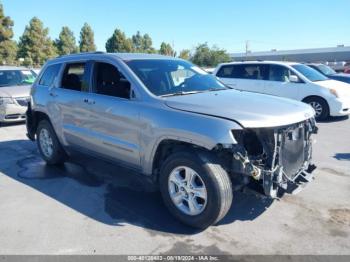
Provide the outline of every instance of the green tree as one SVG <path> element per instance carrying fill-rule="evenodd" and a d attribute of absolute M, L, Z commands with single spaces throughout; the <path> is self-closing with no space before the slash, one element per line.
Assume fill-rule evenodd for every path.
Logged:
<path fill-rule="evenodd" d="M 182 50 L 181 49 L 179 56 L 179 58 L 186 60 L 190 60 L 191 56 L 190 58 L 190 50 L 186 49 Z"/>
<path fill-rule="evenodd" d="M 215 46 L 211 48 L 209 47 L 207 43 L 203 43 L 205 44 L 200 44 L 196 47 L 194 55 L 191 58 L 192 62 L 198 65 L 198 66 L 202 66 L 213 67 L 220 63 L 232 61 L 228 53 L 224 49 L 220 49 Z"/>
<path fill-rule="evenodd" d="M 91 52 L 96 51 L 96 46 L 94 40 L 94 33 L 91 27 L 86 23 L 85 23 L 81 30 L 80 35 L 80 40 L 79 44 L 80 52 Z"/>
<path fill-rule="evenodd" d="M 154 49 L 153 46 L 152 38 L 147 34 L 144 34 L 143 37 L 139 31 L 137 31 L 137 32 L 134 36 L 133 34 L 131 41 L 132 39 L 133 50 L 134 52 L 143 53 L 156 53 L 155 47 Z"/>
<path fill-rule="evenodd" d="M 18 52 L 17 56 L 24 59 L 24 65 L 29 66 L 40 66 L 48 59 L 53 57 L 57 55 L 54 48 L 53 41 L 49 38 L 48 34 L 49 32 L 48 28 L 45 28 L 41 20 L 35 17 L 30 20 L 29 25 L 27 25 L 23 34 L 20 38 L 18 46 Z"/>
<path fill-rule="evenodd" d="M 14 24 L 13 20 L 9 17 L 4 15 L 3 5 L 0 2 L 0 63 L 3 64 L 14 64 L 16 59 L 17 47 L 17 46 L 16 42 L 12 40 L 13 36 L 13 29 Z"/>
<path fill-rule="evenodd" d="M 163 42 L 162 41 L 159 52 L 160 54 L 170 56 L 174 56 L 175 54 L 175 53 L 171 45 L 167 43 Z"/>
<path fill-rule="evenodd" d="M 78 48 L 76 44 L 76 40 L 74 36 L 74 34 L 67 26 L 63 26 L 58 39 L 56 39 L 55 44 L 56 47 L 59 55 L 65 55 L 74 53 L 78 52 Z"/>
<path fill-rule="evenodd" d="M 115 29 L 114 33 L 113 34 L 107 41 L 105 46 L 107 52 L 131 52 L 133 51 L 133 47 L 132 40 L 126 37 L 125 33 L 118 29 Z"/>

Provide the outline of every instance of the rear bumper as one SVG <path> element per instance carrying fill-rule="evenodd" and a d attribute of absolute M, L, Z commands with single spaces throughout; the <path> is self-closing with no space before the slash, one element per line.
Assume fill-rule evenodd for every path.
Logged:
<path fill-rule="evenodd" d="M 1 105 L 0 108 L 0 122 L 8 123 L 11 122 L 16 122 L 25 121 L 26 115 L 25 115 L 27 108 L 23 106 L 21 106 L 14 104 L 8 104 L 4 105 Z"/>
<path fill-rule="evenodd" d="M 341 116 L 350 115 L 350 98 L 346 99 L 340 99 L 336 98 L 329 101 L 328 101 L 330 109 L 330 115 L 333 116 Z"/>

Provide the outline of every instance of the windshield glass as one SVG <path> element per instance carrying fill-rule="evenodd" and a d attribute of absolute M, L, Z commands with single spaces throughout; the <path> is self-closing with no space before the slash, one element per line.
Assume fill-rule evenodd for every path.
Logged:
<path fill-rule="evenodd" d="M 207 73 L 198 67 L 188 62 L 179 60 L 166 60 L 162 59 L 156 60 L 151 60 L 136 60 L 126 61 L 127 65 L 131 68 L 149 90 L 154 94 L 158 96 L 171 95 L 182 95 L 188 93 L 205 92 L 215 90 L 230 89 L 224 86 L 215 76 Z"/>
<path fill-rule="evenodd" d="M 337 73 L 330 67 L 326 65 L 322 65 L 324 64 L 320 65 L 317 66 L 322 73 L 326 75 L 332 75 Z"/>
<path fill-rule="evenodd" d="M 313 82 L 322 81 L 328 80 L 328 78 L 316 70 L 308 66 L 300 64 L 295 65 L 291 66 L 303 75 L 308 79 Z"/>
<path fill-rule="evenodd" d="M 29 85 L 34 83 L 35 79 L 35 75 L 29 70 L 0 70 L 0 87 L 11 86 Z"/>

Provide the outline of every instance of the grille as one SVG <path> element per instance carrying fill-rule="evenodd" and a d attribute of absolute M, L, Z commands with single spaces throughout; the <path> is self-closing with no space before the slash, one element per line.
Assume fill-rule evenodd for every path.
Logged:
<path fill-rule="evenodd" d="M 306 158 L 305 154 L 306 154 L 304 146 L 305 136 L 305 126 L 300 126 L 293 129 L 285 132 L 282 140 L 281 151 L 281 159 L 285 174 L 289 177 L 289 179 L 293 180 L 299 171 L 302 167 Z"/>
<path fill-rule="evenodd" d="M 29 98 L 30 97 L 24 97 L 20 98 L 16 98 L 17 103 L 21 106 L 26 107 L 28 106 Z"/>

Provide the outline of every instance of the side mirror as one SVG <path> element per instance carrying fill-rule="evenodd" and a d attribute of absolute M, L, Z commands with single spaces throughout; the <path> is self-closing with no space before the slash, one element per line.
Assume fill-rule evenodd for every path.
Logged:
<path fill-rule="evenodd" d="M 294 75 L 290 75 L 289 77 L 289 81 L 292 83 L 300 83 L 300 80 L 298 76 Z"/>

